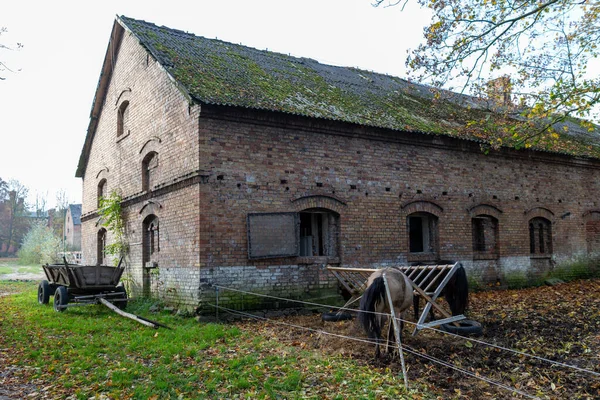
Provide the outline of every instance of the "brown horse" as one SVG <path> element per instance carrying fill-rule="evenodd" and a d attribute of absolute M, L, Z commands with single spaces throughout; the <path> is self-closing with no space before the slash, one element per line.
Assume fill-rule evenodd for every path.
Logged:
<path fill-rule="evenodd" d="M 384 274 L 388 284 L 396 317 L 401 319 L 400 332 L 403 326 L 404 312 L 409 308 L 413 301 L 413 290 L 409 280 L 401 271 L 391 268 L 383 268 L 375 271 L 368 279 L 367 284 L 367 288 L 362 296 L 360 304 L 359 320 L 368 335 L 368 337 L 376 342 L 375 358 L 380 358 L 380 342 L 382 341 L 381 334 L 383 319 L 383 313 L 389 313 L 390 309 L 388 303 L 386 288 L 383 276 Z M 388 345 L 393 340 L 392 327 L 392 322 L 390 322 L 387 340 Z"/>

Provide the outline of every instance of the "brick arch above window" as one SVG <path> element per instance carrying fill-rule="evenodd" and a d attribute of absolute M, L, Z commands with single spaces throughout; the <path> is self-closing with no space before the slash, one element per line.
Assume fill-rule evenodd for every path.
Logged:
<path fill-rule="evenodd" d="M 550 209 L 543 207 L 534 207 L 530 209 L 525 211 L 524 213 L 528 219 L 532 219 L 538 217 L 544 218 L 551 222 L 554 220 L 554 216 L 555 214 Z"/>
<path fill-rule="evenodd" d="M 144 203 L 140 209 L 139 214 L 141 219 L 143 220 L 147 218 L 148 216 L 153 215 L 160 217 L 160 211 L 163 207 L 160 203 L 154 200 L 149 200 Z"/>
<path fill-rule="evenodd" d="M 107 167 L 103 167 L 105 168 L 100 169 L 96 175 L 97 182 L 103 179 L 107 179 L 108 178 L 109 168 Z"/>
<path fill-rule="evenodd" d="M 130 99 L 130 95 L 132 91 L 132 89 L 128 87 L 120 92 L 115 102 L 115 108 L 124 101 L 129 101 Z"/>
<path fill-rule="evenodd" d="M 479 204 L 474 206 L 467 209 L 471 217 L 474 217 L 480 215 L 488 215 L 500 220 L 500 215 L 504 212 L 497 207 L 493 205 L 484 203 Z"/>
<path fill-rule="evenodd" d="M 443 213 L 443 207 L 436 203 L 432 201 L 428 200 L 415 200 L 404 203 L 400 208 L 408 215 L 415 213 L 425 212 L 433 215 L 439 218 Z"/>
<path fill-rule="evenodd" d="M 158 136 L 153 136 L 145 142 L 141 147 L 138 153 L 139 155 L 140 162 L 142 161 L 145 156 L 149 153 L 154 152 L 159 153 L 160 151 L 160 146 L 162 142 L 162 139 Z"/>
<path fill-rule="evenodd" d="M 337 212 L 339 215 L 347 205 L 345 202 L 338 198 L 330 195 L 308 195 L 310 196 L 305 196 L 291 200 L 292 204 L 294 205 L 295 211 L 300 211 L 308 209 L 326 209 Z"/>
<path fill-rule="evenodd" d="M 582 216 L 584 222 L 596 221 L 600 221 L 600 209 L 591 209 L 593 210 L 588 210 L 583 213 Z"/>

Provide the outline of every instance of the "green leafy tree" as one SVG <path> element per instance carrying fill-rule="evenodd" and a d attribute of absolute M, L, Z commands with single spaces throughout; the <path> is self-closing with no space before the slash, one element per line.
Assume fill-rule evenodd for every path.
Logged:
<path fill-rule="evenodd" d="M 58 253 L 60 250 L 60 238 L 55 235 L 51 228 L 47 227 L 46 223 L 42 221 L 37 221 L 32 224 L 31 228 L 24 237 L 22 245 L 18 252 L 19 262 L 26 265 L 37 264 L 53 263 L 59 261 Z"/>
<path fill-rule="evenodd" d="M 488 137 L 494 146 L 508 142 L 518 147 L 535 145 L 540 141 L 556 141 L 571 117 L 599 121 L 600 89 L 600 78 L 597 70 L 589 69 L 598 59 L 600 39 L 600 2 L 575 0 L 518 1 L 510 0 L 418 0 L 419 5 L 430 9 L 433 14 L 431 22 L 424 30 L 425 42 L 412 51 L 407 60 L 407 64 L 413 72 L 413 78 L 437 87 L 450 88 L 454 85 L 477 95 L 486 94 L 490 89 L 488 83 L 491 78 L 500 78 L 499 83 L 512 93 L 515 106 L 493 109 L 499 118 L 490 120 L 490 116 L 472 122 L 471 129 L 477 126 L 493 134 Z M 589 131 L 595 131 L 594 126 L 588 122 L 576 121 Z M 391 3 L 385 0 L 376 0 L 374 6 Z M 504 76 L 511 77 L 509 82 Z"/>
<path fill-rule="evenodd" d="M 128 246 L 125 229 L 125 222 L 124 220 L 121 206 L 122 198 L 117 192 L 113 191 L 108 196 L 100 198 L 100 206 L 98 212 L 103 220 L 102 225 L 107 228 L 107 231 L 111 232 L 113 237 L 112 244 L 106 245 L 105 250 L 106 254 L 114 256 L 113 261 L 116 265 L 120 258 L 125 256 L 128 251 Z"/>

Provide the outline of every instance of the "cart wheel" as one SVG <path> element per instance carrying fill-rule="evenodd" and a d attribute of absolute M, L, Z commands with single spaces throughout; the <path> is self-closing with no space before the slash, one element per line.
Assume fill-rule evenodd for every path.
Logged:
<path fill-rule="evenodd" d="M 116 297 L 117 301 L 116 300 L 115 304 L 119 309 L 124 310 L 126 309 L 127 305 L 127 301 L 126 301 L 128 298 L 126 290 L 124 286 L 118 285 L 116 288 L 115 292 L 120 293 L 121 293 L 121 295 Z"/>
<path fill-rule="evenodd" d="M 42 280 L 38 286 L 38 303 L 41 304 L 47 304 L 49 303 L 50 293 L 50 285 L 48 281 L 46 280 Z"/>
<path fill-rule="evenodd" d="M 66 310 L 66 306 L 68 303 L 69 297 L 67 289 L 65 286 L 59 286 L 56 290 L 54 296 L 54 310 L 58 312 L 62 312 Z"/>

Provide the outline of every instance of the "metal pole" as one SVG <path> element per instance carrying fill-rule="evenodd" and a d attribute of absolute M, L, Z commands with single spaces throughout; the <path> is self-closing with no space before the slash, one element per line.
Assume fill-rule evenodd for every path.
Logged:
<path fill-rule="evenodd" d="M 400 329 L 396 317 L 392 299 L 385 271 L 382 276 L 384 281 L 386 290 L 387 298 L 394 327 L 394 331 L 398 347 L 405 387 L 408 390 L 408 383 L 406 370 L 404 358 L 402 345 L 400 337 Z"/>

